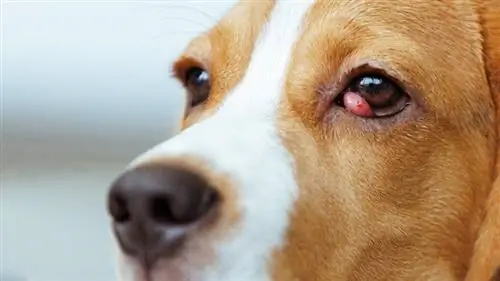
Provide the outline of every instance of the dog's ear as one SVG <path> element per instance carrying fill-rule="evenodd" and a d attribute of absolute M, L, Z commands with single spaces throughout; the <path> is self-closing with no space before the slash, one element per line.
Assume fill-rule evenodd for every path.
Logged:
<path fill-rule="evenodd" d="M 467 276 L 466 281 L 500 281 L 500 176 L 500 142 L 497 141 L 497 145 L 495 172 L 495 176 L 486 207 L 486 211 L 475 246 L 474 254 L 471 261 L 471 265 Z M 477 0 L 477 7 L 481 25 L 483 42 L 484 65 L 496 111 L 496 128 L 497 140 L 500 136 L 500 0 Z"/>

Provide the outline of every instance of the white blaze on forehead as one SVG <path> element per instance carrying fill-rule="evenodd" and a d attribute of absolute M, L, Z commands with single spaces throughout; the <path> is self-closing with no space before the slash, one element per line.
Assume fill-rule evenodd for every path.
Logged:
<path fill-rule="evenodd" d="M 177 136 L 157 146 L 137 159 L 133 166 L 145 162 L 152 158 L 165 158 L 185 155 L 202 159 L 215 171 L 227 175 L 235 184 L 238 207 L 242 218 L 232 231 L 214 246 L 217 260 L 201 273 L 201 281 L 260 281 L 271 280 L 269 262 L 273 250 L 283 244 L 293 203 L 298 193 L 298 189 L 294 176 L 293 159 L 282 143 L 276 122 L 278 106 L 282 98 L 285 78 L 294 43 L 298 39 L 304 16 L 314 1 L 278 1 L 271 14 L 270 20 L 263 30 L 257 42 L 248 68 L 240 84 L 235 87 L 214 115 L 203 121 L 190 127 Z"/>

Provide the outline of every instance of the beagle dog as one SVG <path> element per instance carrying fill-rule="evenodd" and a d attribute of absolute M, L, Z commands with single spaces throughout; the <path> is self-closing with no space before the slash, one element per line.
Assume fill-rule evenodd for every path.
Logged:
<path fill-rule="evenodd" d="M 243 0 L 237 4 L 212 28 L 193 40 L 171 68 L 180 90 L 188 94 L 181 132 L 138 157 L 110 186 L 108 207 L 120 255 L 119 272 L 122 281 L 360 281 L 364 280 L 479 281 L 500 280 L 500 179 L 499 175 L 500 91 L 500 0 L 432 0 L 428 1 L 358 0 L 299 0 L 295 1 Z"/>

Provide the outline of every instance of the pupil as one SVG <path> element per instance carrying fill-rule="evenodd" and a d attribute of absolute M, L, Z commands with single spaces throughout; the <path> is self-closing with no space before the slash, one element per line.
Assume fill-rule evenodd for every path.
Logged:
<path fill-rule="evenodd" d="M 363 77 L 359 83 L 359 87 L 365 92 L 373 94 L 381 91 L 384 90 L 384 80 L 378 77 Z"/>
<path fill-rule="evenodd" d="M 208 82 L 210 77 L 209 78 L 208 72 L 203 69 L 197 67 L 193 67 L 187 72 L 186 77 L 185 83 L 189 86 L 199 87 L 203 86 Z"/>
<path fill-rule="evenodd" d="M 200 70 L 194 73 L 194 84 L 197 86 L 201 86 L 208 81 L 208 73 L 204 71 Z"/>

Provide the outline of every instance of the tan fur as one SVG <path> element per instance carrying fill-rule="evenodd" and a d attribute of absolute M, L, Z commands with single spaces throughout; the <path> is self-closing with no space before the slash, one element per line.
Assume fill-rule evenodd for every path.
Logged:
<path fill-rule="evenodd" d="M 281 126 L 286 126 L 284 138 L 297 163 L 297 171 L 302 193 L 296 205 L 285 248 L 278 252 L 275 266 L 275 280 L 459 280 L 465 277 L 482 214 L 482 207 L 491 186 L 492 154 L 494 150 L 493 108 L 481 58 L 482 49 L 479 24 L 472 5 L 467 3 L 409 2 L 378 1 L 363 5 L 348 1 L 319 1 L 309 14 L 302 38 L 296 45 L 296 61 L 291 65 L 286 92 L 287 103 L 282 110 Z M 406 117 L 406 122 L 382 125 L 376 122 L 364 121 L 331 109 L 331 97 L 319 89 L 344 83 L 350 70 L 366 63 L 380 66 L 400 80 L 414 86 L 414 99 L 420 106 L 414 107 Z"/>
<path fill-rule="evenodd" d="M 192 67 L 202 67 L 210 70 L 211 82 L 212 91 L 208 100 L 202 107 L 198 108 L 191 114 L 187 115 L 183 123 L 184 128 L 198 121 L 211 112 L 223 98 L 242 78 L 249 63 L 255 42 L 262 28 L 267 21 L 271 10 L 275 2 L 270 0 L 260 1 L 245 0 L 240 2 L 236 5 L 210 30 L 206 33 L 195 39 L 191 42 L 179 60 L 174 64 L 173 71 L 175 76 L 181 80 L 187 70 Z"/>
<path fill-rule="evenodd" d="M 497 273 L 496 279 L 500 278 L 499 271 L 500 273 L 500 176 L 500 146 L 497 150 L 496 177 L 486 207 L 486 214 L 475 245 L 476 249 L 471 262 L 471 266 L 466 279 L 468 281 L 488 281 L 492 278 L 496 269 Z M 496 112 L 497 119 L 496 128 L 497 136 L 500 136 L 500 30 L 500 0 L 491 0 L 487 1 L 478 1 L 478 10 L 482 26 L 483 46 L 485 69 L 487 73 L 492 97 L 496 105 Z"/>
<path fill-rule="evenodd" d="M 486 281 L 498 265 L 500 232 L 500 185 L 492 186 L 492 180 L 498 173 L 493 169 L 498 151 L 497 136 L 500 126 L 494 104 L 499 98 L 499 23 L 498 0 L 481 2 L 479 7 L 473 1 L 375 1 L 319 0 L 308 13 L 300 39 L 294 47 L 293 60 L 289 67 L 278 123 L 285 144 L 296 160 L 296 172 L 301 194 L 293 210 L 284 248 L 277 250 L 270 264 L 274 281 L 389 280 L 464 280 L 470 267 L 467 281 Z M 173 69 L 180 77 L 186 68 L 198 64 L 209 69 L 213 80 L 213 91 L 207 104 L 185 118 L 187 127 L 215 108 L 225 95 L 240 81 L 248 65 L 255 41 L 275 1 L 249 1 L 237 5 L 215 28 L 193 42 Z M 332 97 L 353 77 L 351 71 L 362 65 L 380 67 L 409 87 L 414 103 L 406 113 L 391 123 L 355 118 L 331 107 Z"/>

